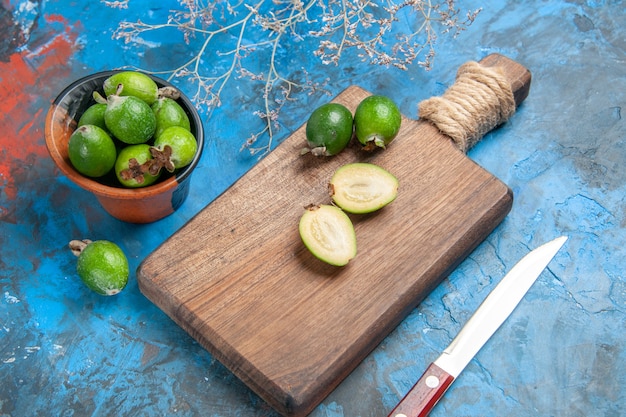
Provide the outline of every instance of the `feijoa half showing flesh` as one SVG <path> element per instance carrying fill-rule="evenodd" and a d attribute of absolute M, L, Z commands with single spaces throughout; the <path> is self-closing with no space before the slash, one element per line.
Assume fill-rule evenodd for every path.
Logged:
<path fill-rule="evenodd" d="M 336 170 L 329 184 L 329 191 L 332 199 L 336 205 L 348 212 L 358 214 L 369 213 L 377 210 L 392 202 L 396 197 L 399 183 L 396 177 L 381 167 L 370 163 L 351 163 L 342 166 Z"/>
<path fill-rule="evenodd" d="M 315 257 L 329 264 L 336 266 L 343 266 L 356 256 L 357 248 L 355 231 L 352 223 L 350 219 L 340 208 L 330 205 L 313 205 L 307 207 L 299 222 L 299 233 L 304 244 Z"/>

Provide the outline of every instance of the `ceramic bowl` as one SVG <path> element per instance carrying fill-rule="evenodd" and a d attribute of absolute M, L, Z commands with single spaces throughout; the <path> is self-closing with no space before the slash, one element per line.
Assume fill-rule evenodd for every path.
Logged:
<path fill-rule="evenodd" d="M 77 122 L 83 112 L 94 103 L 93 94 L 96 90 L 103 94 L 102 86 L 105 79 L 119 71 L 105 71 L 93 74 L 75 81 L 62 91 L 53 102 L 46 116 L 45 131 L 46 144 L 51 157 L 63 174 L 80 187 L 94 194 L 104 209 L 111 215 L 120 220 L 133 223 L 149 223 L 167 216 L 179 208 L 188 196 L 191 176 L 201 157 L 204 141 L 204 134 L 202 122 L 193 104 L 183 93 L 177 101 L 189 116 L 191 131 L 197 139 L 198 150 L 192 162 L 187 166 L 172 174 L 164 172 L 158 182 L 147 187 L 132 189 L 123 187 L 116 182 L 113 175 L 98 180 L 84 176 L 72 167 L 68 154 L 68 143 L 71 135 L 77 126 Z M 172 85 L 166 81 L 150 75 L 159 87 Z"/>

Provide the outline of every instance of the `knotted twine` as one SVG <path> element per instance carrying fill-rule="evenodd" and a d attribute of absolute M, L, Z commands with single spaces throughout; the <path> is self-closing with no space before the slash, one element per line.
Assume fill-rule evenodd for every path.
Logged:
<path fill-rule="evenodd" d="M 443 96 L 430 98 L 419 103 L 418 109 L 420 118 L 431 122 L 443 133 L 452 138 L 460 150 L 465 153 L 473 146 L 488 132 L 497 126 L 507 121 L 515 111 L 515 102 L 511 86 L 505 77 L 495 68 L 484 67 L 473 60 L 462 65 L 457 72 L 455 83 L 444 92 Z"/>

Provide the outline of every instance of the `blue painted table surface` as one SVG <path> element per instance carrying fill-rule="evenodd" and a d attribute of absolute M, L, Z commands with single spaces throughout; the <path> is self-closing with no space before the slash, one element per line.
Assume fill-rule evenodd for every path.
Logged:
<path fill-rule="evenodd" d="M 337 66 L 324 64 L 293 42 L 280 53 L 286 73 L 306 70 L 311 81 L 324 81 L 329 94 L 303 95 L 285 105 L 275 137 L 275 145 L 304 123 L 311 110 L 353 83 L 395 99 L 404 114 L 416 119 L 418 102 L 443 93 L 461 64 L 497 51 L 530 68 L 533 78 L 529 97 L 509 122 L 491 133 L 467 155 L 511 187 L 516 200 L 505 221 L 372 352 L 311 415 L 317 417 L 385 416 L 445 347 L 500 278 L 529 250 L 564 233 L 570 240 L 533 287 L 513 315 L 475 357 L 431 414 L 435 416 L 626 416 L 626 264 L 626 123 L 621 114 L 626 102 L 626 14 L 624 1 L 469 1 L 457 3 L 463 10 L 485 7 L 471 27 L 456 38 L 441 36 L 432 71 L 413 65 L 405 71 L 362 63 L 355 53 L 348 53 Z M 203 112 L 207 137 L 203 158 L 192 179 L 190 197 L 175 214 L 147 226 L 118 222 L 103 211 L 93 196 L 74 185 L 55 168 L 45 149 L 43 129 L 48 103 L 71 81 L 98 70 L 134 66 L 157 71 L 189 59 L 198 40 L 186 44 L 178 31 L 147 35 L 143 42 L 127 44 L 111 35 L 122 21 L 165 22 L 170 10 L 182 7 L 175 1 L 130 0 L 128 9 L 109 7 L 103 2 L 9 0 L 1 3 L 0 106 L 0 403 L 0 416 L 278 416 L 275 412 L 139 292 L 133 272 L 128 287 L 117 297 L 100 297 L 80 283 L 66 242 L 75 238 L 109 239 L 118 243 L 128 255 L 132 271 L 154 249 L 258 162 L 258 156 L 240 148 L 248 137 L 263 126 L 257 114 L 261 94 L 234 76 L 219 108 Z M 218 65 L 222 57 L 213 57 L 201 65 Z M 190 95 L 190 87 L 181 81 L 180 88 Z"/>

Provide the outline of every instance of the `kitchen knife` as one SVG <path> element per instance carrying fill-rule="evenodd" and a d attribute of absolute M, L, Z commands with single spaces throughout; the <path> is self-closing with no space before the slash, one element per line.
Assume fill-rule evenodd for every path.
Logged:
<path fill-rule="evenodd" d="M 459 374 L 512 312 L 535 281 L 566 241 L 567 237 L 561 236 L 535 249 L 522 258 L 491 292 L 482 303 L 451 343 L 444 351 L 427 369 L 418 381 L 387 417 L 426 417 Z"/>

